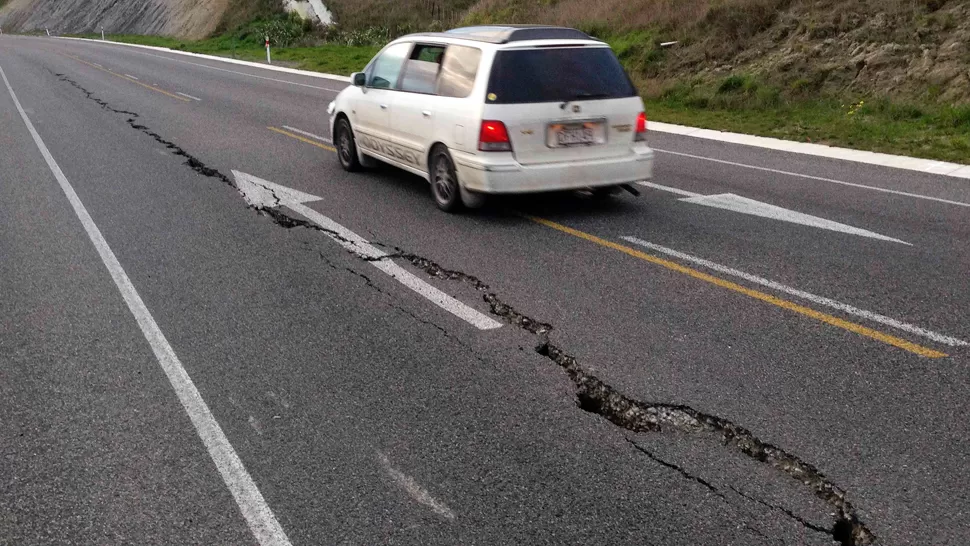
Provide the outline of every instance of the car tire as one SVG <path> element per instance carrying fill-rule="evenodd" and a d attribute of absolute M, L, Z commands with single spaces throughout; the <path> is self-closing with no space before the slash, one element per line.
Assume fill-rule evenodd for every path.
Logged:
<path fill-rule="evenodd" d="M 334 133 L 334 142 L 341 166 L 345 171 L 354 172 L 361 170 L 361 164 L 359 158 L 354 134 L 348 119 L 343 116 L 337 120 Z"/>
<path fill-rule="evenodd" d="M 446 212 L 457 212 L 462 208 L 461 189 L 454 163 L 447 149 L 443 146 L 438 146 L 432 151 L 430 165 L 430 180 L 431 192 L 437 207 Z"/>

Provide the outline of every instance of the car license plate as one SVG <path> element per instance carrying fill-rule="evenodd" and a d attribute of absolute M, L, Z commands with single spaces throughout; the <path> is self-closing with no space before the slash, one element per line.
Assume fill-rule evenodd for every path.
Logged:
<path fill-rule="evenodd" d="M 602 143 L 599 137 L 600 123 L 592 122 L 575 124 L 554 124 L 549 127 L 550 132 L 548 142 L 551 147 L 559 147 L 588 146 Z"/>

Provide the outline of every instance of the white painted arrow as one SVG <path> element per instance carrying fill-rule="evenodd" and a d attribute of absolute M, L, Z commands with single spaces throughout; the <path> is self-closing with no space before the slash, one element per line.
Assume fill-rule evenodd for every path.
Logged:
<path fill-rule="evenodd" d="M 285 206 L 324 229 L 325 233 L 346 249 L 367 260 L 372 265 L 445 310 L 478 328 L 484 330 L 499 328 L 502 324 L 455 299 L 427 283 L 392 261 L 387 253 L 370 244 L 367 240 L 322 214 L 303 204 L 323 200 L 320 197 L 267 181 L 249 174 L 233 170 L 237 188 L 247 202 L 255 208 L 268 209 Z"/>
<path fill-rule="evenodd" d="M 776 220 L 875 239 L 887 241 L 912 246 L 910 243 L 867 230 L 799 212 L 729 193 L 708 196 L 657 184 L 645 182 L 639 184 L 684 196 L 680 201 Z"/>
<path fill-rule="evenodd" d="M 283 205 L 287 206 L 323 200 L 320 197 L 267 181 L 249 174 L 234 170 L 233 171 L 237 187 L 249 205 L 259 208 L 271 208 Z"/>

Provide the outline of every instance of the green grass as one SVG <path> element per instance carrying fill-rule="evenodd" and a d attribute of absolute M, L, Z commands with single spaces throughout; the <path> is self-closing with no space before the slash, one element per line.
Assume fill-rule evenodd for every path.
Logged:
<path fill-rule="evenodd" d="M 802 95 L 770 86 L 749 75 L 732 75 L 718 82 L 703 84 L 697 82 L 675 85 L 654 96 L 644 98 L 649 117 L 657 121 L 799 141 L 963 163 L 970 163 L 970 105 L 954 106 L 928 102 L 924 103 L 894 102 L 885 98 L 858 98 L 847 99 Z"/>
<path fill-rule="evenodd" d="M 379 50 L 377 46 L 346 46 L 330 44 L 316 46 L 272 47 L 272 61 L 289 67 L 333 74 L 346 75 L 362 69 Z M 153 46 L 189 52 L 230 57 L 243 60 L 265 62 L 266 55 L 264 47 L 252 45 L 252 40 L 241 40 L 232 36 L 222 36 L 196 41 L 189 41 L 166 37 L 134 35 L 109 35 L 107 40 Z M 84 37 L 95 38 L 94 34 Z"/>

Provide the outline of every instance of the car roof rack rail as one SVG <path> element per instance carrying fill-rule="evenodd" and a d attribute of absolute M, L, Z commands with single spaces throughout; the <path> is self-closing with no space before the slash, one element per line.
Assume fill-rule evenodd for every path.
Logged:
<path fill-rule="evenodd" d="M 512 42 L 536 40 L 589 40 L 593 39 L 587 34 L 574 28 L 536 25 L 483 25 L 477 26 L 457 28 L 445 32 L 444 34 L 467 39 L 492 43 L 501 44 Z"/>

